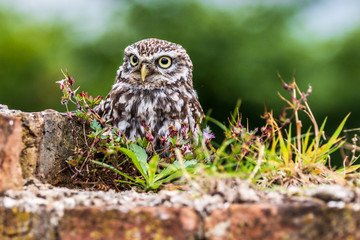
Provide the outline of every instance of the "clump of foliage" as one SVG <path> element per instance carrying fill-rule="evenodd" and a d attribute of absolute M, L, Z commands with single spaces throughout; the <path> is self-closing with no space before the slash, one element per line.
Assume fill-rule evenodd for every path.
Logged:
<path fill-rule="evenodd" d="M 290 93 L 290 101 L 279 93 L 280 98 L 284 100 L 288 105 L 284 108 L 278 119 L 275 119 L 272 111 L 268 112 L 265 108 L 265 113 L 263 117 L 266 122 L 265 126 L 250 131 L 248 124 L 245 127 L 237 109 L 229 120 L 229 127 L 211 118 L 208 119 L 213 122 L 224 130 L 226 138 L 215 153 L 214 162 L 210 169 L 210 173 L 220 172 L 237 176 L 242 176 L 251 181 L 257 184 L 265 187 L 269 187 L 273 185 L 290 186 L 301 186 L 309 184 L 334 183 L 344 183 L 346 176 L 360 167 L 355 164 L 356 159 L 353 154 L 352 160 L 347 162 L 347 167 L 339 169 L 336 171 L 330 166 L 331 155 L 345 143 L 344 138 L 340 134 L 349 115 L 344 118 L 331 137 L 326 138 L 324 130 L 326 118 L 319 128 L 319 126 L 308 104 L 307 97 L 313 91 L 310 86 L 306 92 L 301 92 L 294 79 L 289 84 L 284 82 L 280 77 L 283 83 L 284 89 Z M 302 122 L 299 116 L 299 112 L 305 113 L 311 121 L 312 125 L 306 132 L 302 132 Z M 289 112 L 292 114 L 288 117 Z M 293 132 L 295 127 L 295 135 Z"/>
<path fill-rule="evenodd" d="M 79 88 L 74 89 L 74 79 L 64 72 L 65 79 L 58 81 L 63 92 L 62 103 L 66 106 L 69 122 L 76 118 L 82 122 L 84 131 L 80 133 L 73 133 L 83 141 L 77 145 L 74 151 L 74 156 L 69 157 L 67 161 L 77 183 L 96 185 L 102 189 L 115 188 L 119 190 L 134 186 L 144 190 L 157 190 L 163 184 L 171 181 L 181 176 L 184 170 L 191 170 L 198 163 L 194 159 L 198 159 L 202 157 L 195 157 L 191 137 L 191 131 L 183 124 L 181 130 L 177 131 L 173 125 L 169 126 L 170 132 L 168 136 L 161 136 L 160 142 L 164 147 L 158 151 L 154 149 L 153 144 L 155 139 L 150 130 L 150 126 L 142 124 L 145 134 L 144 138 L 133 141 L 127 139 L 124 134 L 115 127 L 111 125 L 111 121 L 106 121 L 97 113 L 96 108 L 100 103 L 103 98 L 99 96 L 95 98 L 90 96 L 85 92 L 77 93 Z M 176 158 L 175 151 L 178 151 L 181 155 L 181 164 Z M 77 109 L 71 112 L 68 105 L 71 102 Z"/>
<path fill-rule="evenodd" d="M 70 122 L 75 117 L 83 122 L 84 132 L 77 135 L 82 135 L 83 145 L 79 144 L 75 149 L 75 154 L 68 159 L 69 168 L 73 173 L 73 178 L 82 183 L 96 185 L 103 189 L 115 188 L 119 190 L 134 187 L 148 191 L 155 191 L 182 176 L 188 181 L 198 181 L 197 176 L 205 178 L 203 172 L 208 176 L 226 176 L 239 177 L 264 187 L 269 187 L 274 185 L 289 186 L 302 186 L 308 184 L 335 183 L 345 183 L 345 178 L 358 169 L 359 165 L 355 165 L 356 159 L 354 151 L 351 160 L 344 158 L 344 167 L 335 171 L 330 165 L 330 156 L 346 142 L 340 135 L 348 116 L 347 115 L 331 136 L 326 139 L 324 131 L 326 120 L 319 126 L 308 104 L 307 97 L 312 91 L 310 86 L 306 92 L 301 92 L 294 79 L 288 84 L 281 79 L 284 87 L 290 94 L 290 101 L 279 93 L 280 98 L 284 100 L 287 105 L 283 110 L 278 119 L 274 118 L 272 111 L 265 110 L 264 116 L 265 126 L 251 130 L 248 123 L 244 125 L 239 111 L 240 101 L 229 119 L 228 126 L 208 116 L 205 119 L 205 125 L 208 120 L 224 130 L 225 138 L 221 144 L 214 147 L 211 143 L 211 139 L 215 137 L 207 126 L 201 133 L 197 142 L 193 142 L 191 131 L 184 124 L 179 131 L 174 126 L 170 125 L 170 134 L 166 136 L 160 136 L 160 141 L 164 148 L 159 150 L 154 149 L 153 144 L 155 139 L 151 132 L 150 127 L 143 123 L 145 138 L 129 141 L 117 128 L 97 114 L 96 107 L 103 98 L 99 96 L 94 98 L 83 92 L 77 93 L 80 88 L 74 89 L 74 80 L 66 72 L 65 79 L 58 82 L 63 92 L 62 102 L 66 107 Z M 310 120 L 312 125 L 306 132 L 302 132 L 302 122 L 299 116 L 302 111 Z M 76 106 L 76 110 L 71 113 L 68 107 L 69 102 Z"/>

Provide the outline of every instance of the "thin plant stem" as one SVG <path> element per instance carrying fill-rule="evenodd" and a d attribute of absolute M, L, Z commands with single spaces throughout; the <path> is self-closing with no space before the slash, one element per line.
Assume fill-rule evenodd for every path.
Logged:
<path fill-rule="evenodd" d="M 263 144 L 260 149 L 256 165 L 248 179 L 248 182 L 251 182 L 254 178 L 256 174 L 259 170 L 263 161 L 264 154 L 264 150 L 265 148 Z"/>
<path fill-rule="evenodd" d="M 297 138 L 296 136 L 297 146 L 297 150 L 300 154 L 302 152 L 301 149 L 301 132 L 302 124 L 300 120 L 299 121 L 298 110 L 298 104 L 295 103 L 296 99 L 296 90 L 294 87 L 293 92 L 293 96 L 292 96 L 294 103 L 295 106 L 294 111 L 296 125 L 296 129 L 297 133 L 296 132 Z M 300 156 L 298 159 L 298 166 L 301 170 L 302 168 L 302 160 Z M 295 82 L 292 83 L 296 86 Z"/>

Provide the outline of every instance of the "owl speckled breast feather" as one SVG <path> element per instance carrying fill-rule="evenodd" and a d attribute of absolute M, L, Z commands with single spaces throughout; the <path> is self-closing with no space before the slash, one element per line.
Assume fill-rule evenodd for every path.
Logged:
<path fill-rule="evenodd" d="M 146 39 L 135 43 L 125 48 L 124 53 L 124 62 L 117 72 L 116 80 L 105 100 L 99 105 L 99 114 L 106 120 L 111 120 L 112 125 L 117 127 L 127 138 L 132 139 L 136 137 L 144 137 L 145 133 L 143 125 L 149 126 L 154 137 L 157 141 L 160 136 L 166 136 L 169 132 L 169 127 L 171 124 L 179 131 L 182 125 L 188 126 L 194 132 L 195 138 L 197 133 L 197 123 L 201 122 L 204 115 L 196 92 L 193 87 L 192 74 L 192 63 L 184 48 L 180 45 L 163 40 L 155 39 Z"/>

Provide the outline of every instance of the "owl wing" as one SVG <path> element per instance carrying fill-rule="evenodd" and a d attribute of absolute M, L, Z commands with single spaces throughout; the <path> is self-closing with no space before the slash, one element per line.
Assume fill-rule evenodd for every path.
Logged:
<path fill-rule="evenodd" d="M 99 105 L 94 108 L 95 112 L 102 118 L 104 117 L 109 118 L 109 116 L 112 116 L 113 106 L 114 102 L 113 101 L 114 97 L 112 96 L 114 93 L 113 89 L 115 84 L 120 81 L 122 68 L 121 66 L 117 72 L 117 76 L 116 76 L 114 84 L 111 91 L 108 94 L 105 99 L 101 101 Z M 110 119 L 105 119 L 108 120 Z"/>

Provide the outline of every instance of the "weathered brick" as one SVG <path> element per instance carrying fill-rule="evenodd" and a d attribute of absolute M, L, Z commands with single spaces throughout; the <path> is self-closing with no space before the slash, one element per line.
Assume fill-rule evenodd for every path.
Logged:
<path fill-rule="evenodd" d="M 58 239 L 57 234 L 55 228 L 51 223 L 51 214 L 43 209 L 42 210 L 38 209 L 36 212 L 27 211 L 15 206 L 8 208 L 0 205 L 0 239 L 3 240 L 53 240 Z"/>
<path fill-rule="evenodd" d="M 21 171 L 20 163 L 19 162 L 22 142 L 21 137 L 21 133 L 22 129 L 20 120 L 12 117 L 4 116 L 0 114 L 0 192 L 10 189 L 18 189 L 22 186 L 23 182 Z"/>
<path fill-rule="evenodd" d="M 66 165 L 66 159 L 72 155 L 77 140 L 73 136 L 73 126 L 77 138 L 83 137 L 83 131 L 81 123 L 73 119 L 73 125 L 70 124 L 67 118 L 67 114 L 62 113 L 52 110 L 47 110 L 40 112 L 27 113 L 15 110 L 3 109 L 0 108 L 0 115 L 4 117 L 20 120 L 22 128 L 22 132 L 20 144 L 20 164 L 22 171 L 22 175 L 24 179 L 29 179 L 35 177 L 52 184 L 65 183 L 70 181 L 70 176 L 62 174 L 58 174 Z M 78 143 L 83 143 L 79 139 Z"/>
<path fill-rule="evenodd" d="M 85 240 L 106 239 L 136 240 L 157 239 L 171 239 L 186 240 L 197 239 L 200 225 L 200 219 L 194 210 L 186 207 L 182 208 L 162 207 L 139 207 L 125 213 L 118 210 L 103 210 L 99 208 L 87 208 L 66 210 L 63 217 L 60 221 L 59 230 L 59 235 L 62 240 L 77 239 Z"/>
<path fill-rule="evenodd" d="M 342 208 L 329 208 L 326 204 L 314 201 L 307 203 L 302 203 L 278 205 L 262 204 L 233 204 L 227 209 L 222 209 L 214 211 L 211 215 L 205 218 L 205 228 L 204 230 L 206 239 L 221 240 L 237 239 L 252 240 L 262 239 L 263 240 L 272 240 L 289 239 L 294 240 L 306 239 L 329 240 L 360 239 L 360 232 L 357 228 L 360 222 L 360 214 L 349 206 Z"/>

